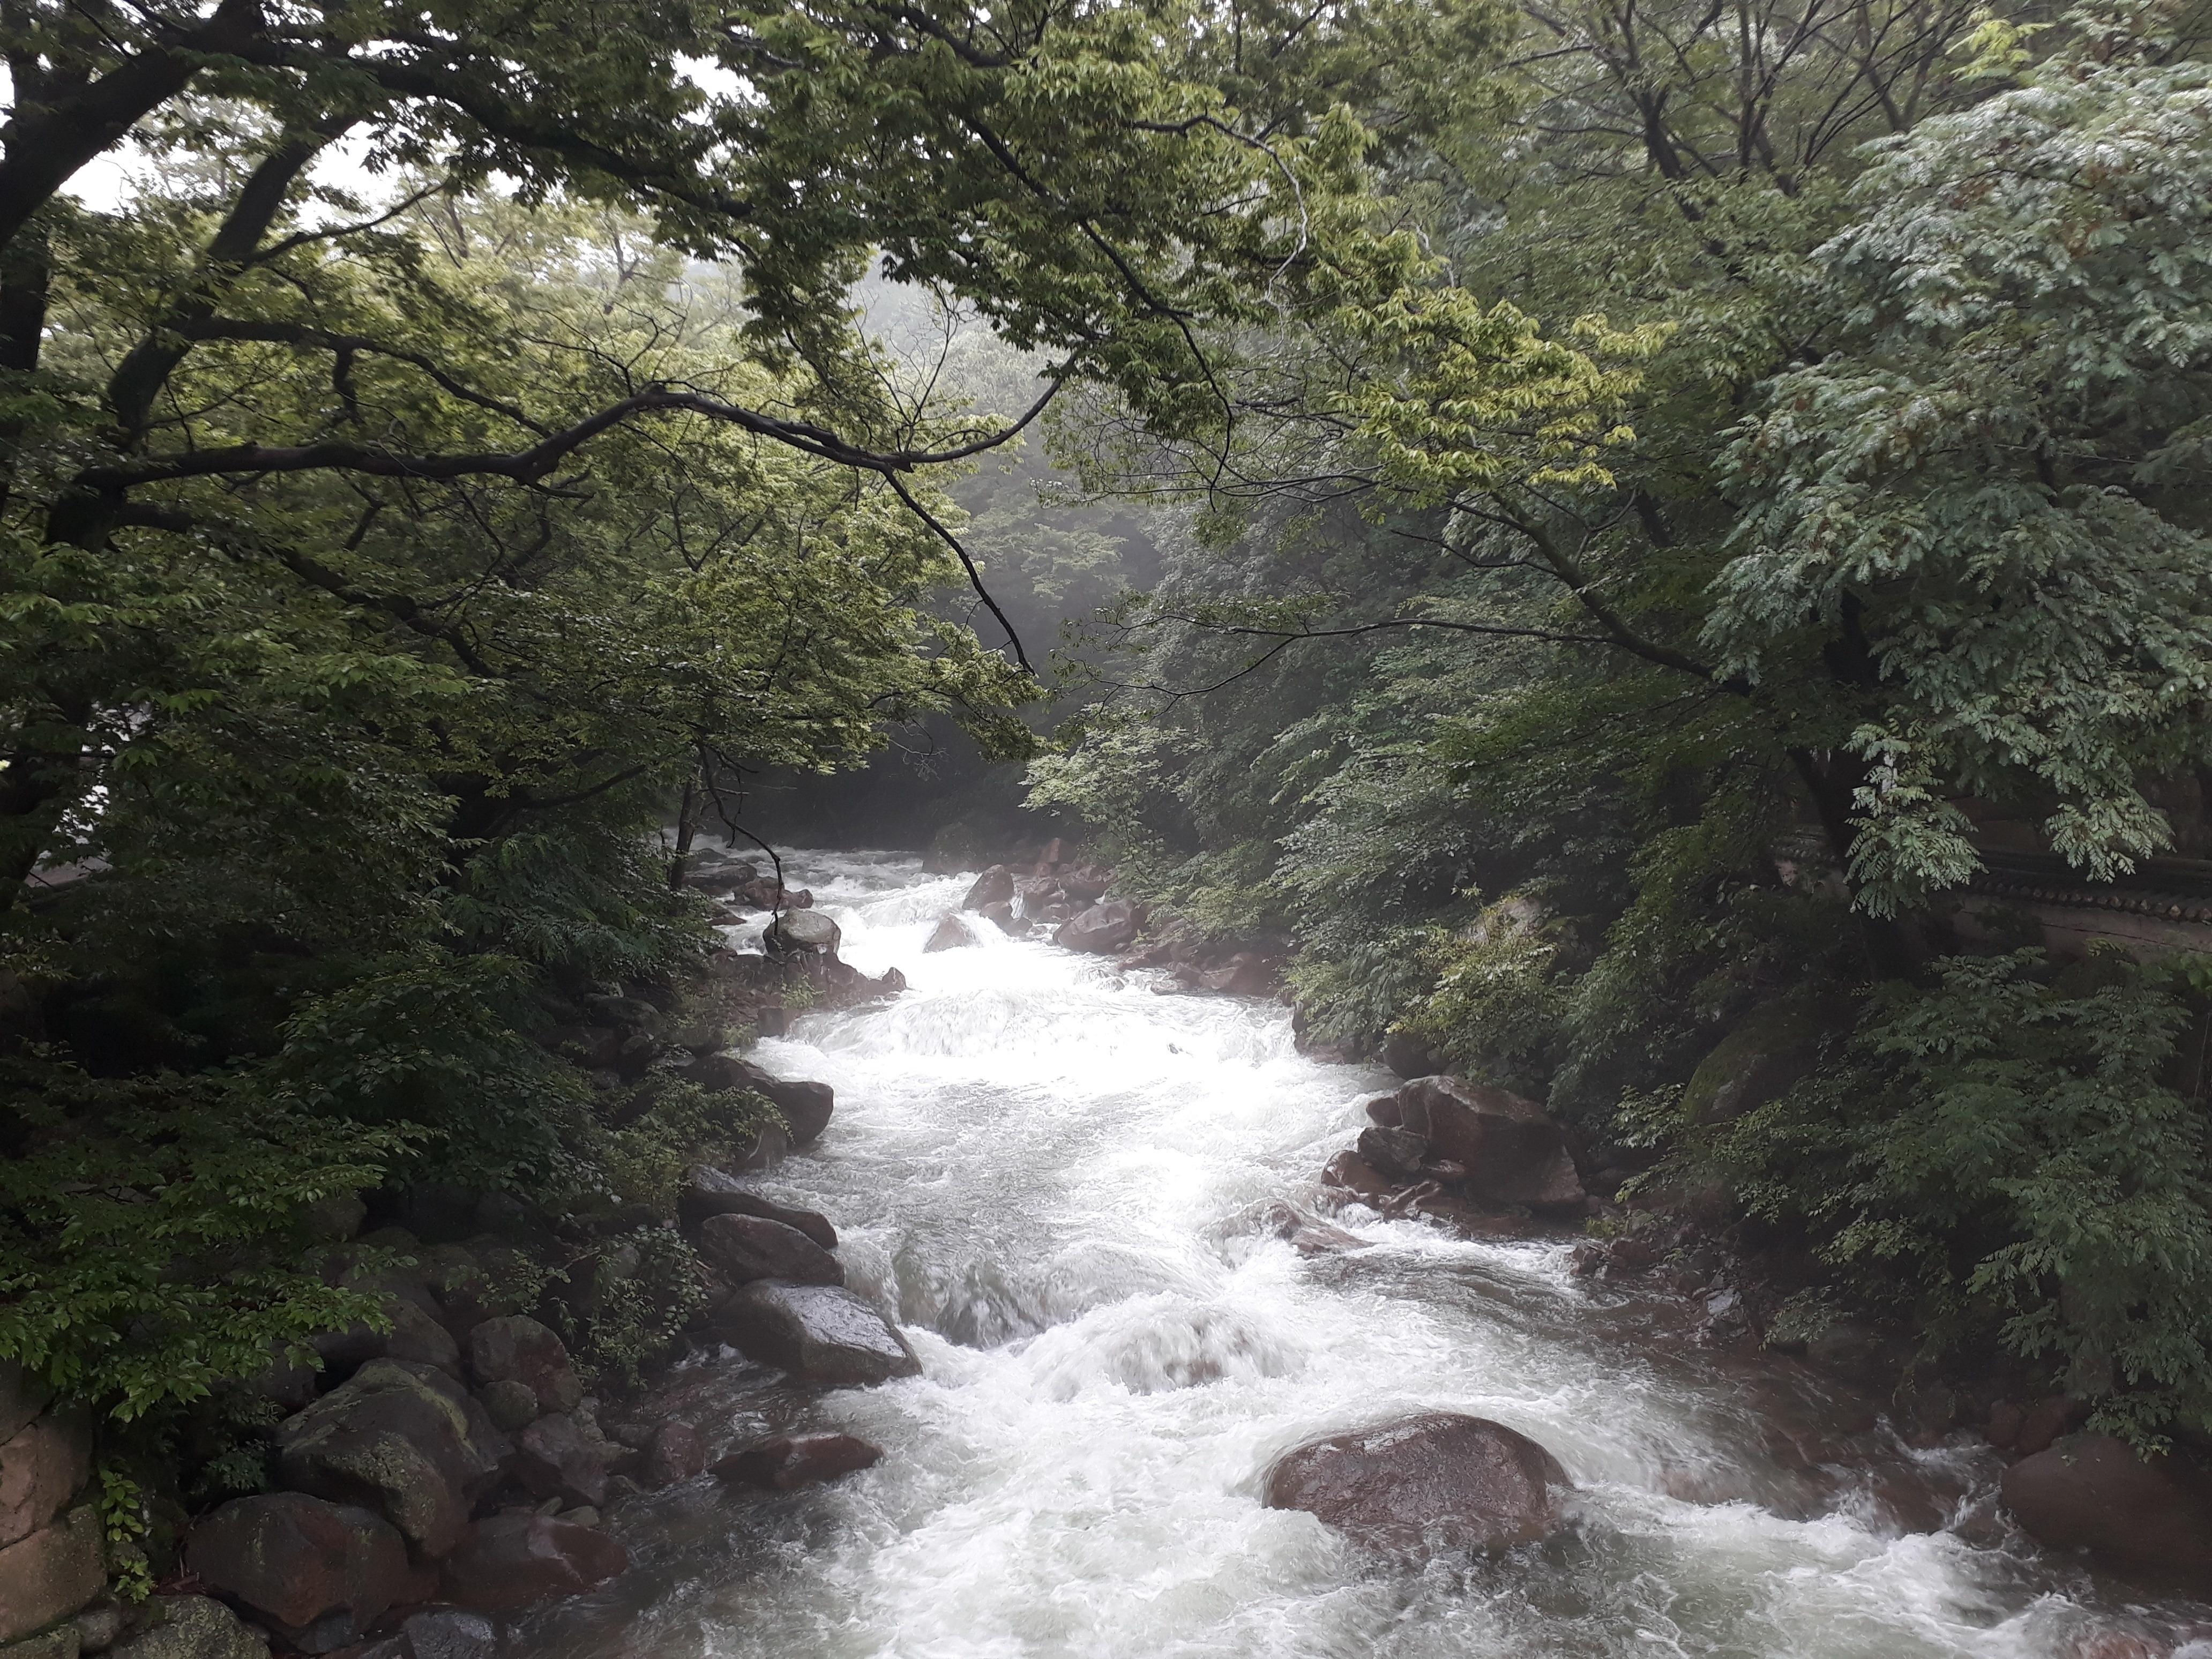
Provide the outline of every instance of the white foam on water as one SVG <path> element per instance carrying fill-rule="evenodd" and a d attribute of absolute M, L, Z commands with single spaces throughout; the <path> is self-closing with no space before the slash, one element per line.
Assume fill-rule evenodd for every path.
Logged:
<path fill-rule="evenodd" d="M 1152 978 L 982 927 L 969 947 L 924 954 L 920 945 L 973 878 L 933 878 L 884 855 L 791 854 L 786 866 L 844 930 L 846 958 L 871 974 L 897 965 L 911 988 L 889 1003 L 809 1016 L 755 1056 L 774 1072 L 833 1083 L 837 1112 L 820 1146 L 776 1171 L 770 1189 L 834 1217 L 854 1283 L 908 1321 L 926 1374 L 885 1388 L 823 1395 L 815 1414 L 886 1447 L 875 1469 L 729 1526 L 764 1528 L 777 1547 L 688 1569 L 654 1606 L 577 1627 L 554 1644 L 580 1654 L 659 1652 L 720 1659 L 1229 1659 L 1312 1656 L 1740 1656 L 1743 1659 L 2062 1659 L 2087 1618 L 2063 1575 L 2018 1547 L 1977 1547 L 1948 1533 L 1911 1533 L 1848 1503 L 1808 1515 L 1754 1496 L 1787 1486 L 1759 1449 L 1756 1413 L 1717 1371 L 1664 1366 L 1620 1336 L 1624 1315 L 1569 1275 L 1564 1247 L 1464 1241 L 1413 1221 L 1352 1223 L 1369 1249 L 1310 1260 L 1237 1218 L 1261 1200 L 1310 1194 L 1314 1172 L 1358 1127 L 1354 1102 L 1386 1079 L 1298 1056 L 1283 1007 L 1257 1000 L 1156 995 Z M 1260 1488 L 1272 1460 L 1309 1437 L 1434 1409 L 1492 1416 L 1549 1446 L 1583 1490 L 1580 1521 L 1563 1538 L 1497 1562 L 1376 1563 L 1308 1516 L 1263 1508 Z M 1675 1495 L 1685 1473 L 1746 1497 L 1696 1503 Z"/>

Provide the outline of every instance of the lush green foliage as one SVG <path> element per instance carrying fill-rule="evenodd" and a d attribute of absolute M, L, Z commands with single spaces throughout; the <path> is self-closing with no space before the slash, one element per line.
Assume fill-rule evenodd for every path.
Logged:
<path fill-rule="evenodd" d="M 2204 534 L 2206 82 L 2193 12 L 1778 3 L 1729 9 L 1532 4 L 1490 94 L 1370 163 L 1375 207 L 1323 235 L 1329 271 L 1221 349 L 1233 427 L 1206 443 L 1066 444 L 1094 488 L 1190 501 L 1162 537 L 1163 578 L 1109 618 L 1115 683 L 1031 771 L 1036 799 L 1087 814 L 1138 880 L 1232 931 L 1291 927 L 1302 945 L 1291 976 L 1315 1035 L 1359 1045 L 1403 1030 L 1605 1136 L 1644 1139 L 1716 1042 L 1761 1006 L 1893 981 L 1849 1076 L 1735 1131 L 1728 1164 L 1762 1217 L 1819 1235 L 1854 1290 L 1960 1342 L 2004 1331 L 2127 1425 L 2206 1418 L 2208 1271 L 2196 1211 L 2204 1102 L 2156 1085 L 2174 1006 L 2159 981 L 2135 977 L 2077 1002 L 2022 969 L 1952 961 L 1957 898 L 1993 846 L 2031 852 L 2099 883 L 2172 849 L 2203 856 L 2212 612 Z M 2012 1125 L 1955 1209 L 1933 1188 L 1971 1110 Z"/>
<path fill-rule="evenodd" d="M 762 1103 L 653 1077 L 596 1084 L 540 1042 L 597 994 L 679 982 L 714 940 L 681 879 L 683 848 L 764 769 L 819 773 L 863 761 L 898 721 L 957 720 L 994 756 L 1024 752 L 1034 678 L 958 621 L 946 589 L 981 590 L 945 484 L 1006 454 L 1040 392 L 1100 384 L 1144 426 L 1191 436 L 1222 418 L 1200 330 L 1258 320 L 1316 272 L 1316 227 L 1345 213 L 1368 134 L 1339 108 L 1358 104 L 1389 144 L 1432 129 L 1449 82 L 1405 74 L 1425 42 L 1479 70 L 1499 17 L 1489 4 L 973 6 L 557 4 L 549 9 L 33 4 L 0 14 L 12 108 L 0 140 L 0 1000 L 13 1071 L 0 1110 L 0 1349 L 126 1417 L 193 1398 L 368 1304 L 324 1283 L 301 1218 L 328 1194 L 445 1187 L 504 1195 L 532 1228 L 627 1238 L 624 1204 L 664 1207 L 682 1159 L 757 1127 Z M 1019 407 L 945 395 L 862 337 L 849 294 L 877 263 L 950 308 L 989 319 L 1030 389 Z M 576 1335 L 620 1369 L 658 1343 L 690 1270 L 657 1236 L 562 1258 Z M 1054 607 L 1103 593 L 1113 549 L 1076 526 L 1037 548 L 1035 512 L 977 502 L 976 545 Z M 129 135 L 141 176 L 113 211 L 83 207 L 61 187 Z M 678 847 L 653 844 L 673 805 Z"/>

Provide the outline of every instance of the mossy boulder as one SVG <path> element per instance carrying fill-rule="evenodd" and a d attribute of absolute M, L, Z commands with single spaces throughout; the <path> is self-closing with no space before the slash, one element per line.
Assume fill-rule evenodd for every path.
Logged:
<path fill-rule="evenodd" d="M 1850 1031 L 1856 1017 L 1856 1006 L 1844 1000 L 1794 996 L 1764 1003 L 1741 1019 L 1704 1058 L 1685 1089 L 1680 1107 L 1685 1121 L 1698 1127 L 1732 1121 L 1775 1100 L 1811 1073 L 1829 1047 Z"/>

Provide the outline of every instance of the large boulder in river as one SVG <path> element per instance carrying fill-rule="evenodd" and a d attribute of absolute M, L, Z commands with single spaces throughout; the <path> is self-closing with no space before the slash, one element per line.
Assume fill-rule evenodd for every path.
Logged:
<path fill-rule="evenodd" d="M 924 953 L 932 953 L 955 949 L 973 947 L 979 942 L 957 915 L 949 913 L 941 917 L 922 947 Z"/>
<path fill-rule="evenodd" d="M 445 1564 L 445 1595 L 462 1607 L 488 1613 L 518 1609 L 537 1601 L 582 1594 L 613 1578 L 627 1568 L 629 1556 L 622 1545 L 600 1531 L 541 1515 L 501 1515 L 473 1524 Z"/>
<path fill-rule="evenodd" d="M 868 1442 L 843 1433 L 825 1432 L 772 1437 L 750 1445 L 714 1463 L 711 1472 L 719 1480 L 732 1486 L 749 1486 L 779 1491 L 798 1490 L 872 1466 L 884 1455 L 881 1449 Z"/>
<path fill-rule="evenodd" d="M 2085 1549 L 2111 1565 L 2174 1574 L 2200 1585 L 2212 1583 L 2212 1470 L 2179 1455 L 2146 1460 L 2124 1442 L 2105 1434 L 2074 1434 L 2010 1466 L 2002 1480 L 2002 1498 L 2024 1528 L 2048 1547 Z"/>
<path fill-rule="evenodd" d="M 840 1286 L 798 1285 L 763 1279 L 744 1286 L 716 1313 L 715 1328 L 750 1358 L 781 1368 L 796 1380 L 836 1386 L 866 1385 L 920 1373 L 921 1363 L 907 1340 L 866 1301 Z"/>
<path fill-rule="evenodd" d="M 1540 1209 L 1579 1209 L 1586 1198 L 1561 1130 L 1537 1103 L 1495 1087 L 1441 1075 L 1410 1080 L 1397 1093 L 1401 1127 L 1425 1138 L 1431 1159 L 1449 1161 L 1466 1169 L 1466 1188 L 1478 1200 Z"/>
<path fill-rule="evenodd" d="M 679 1224 L 688 1231 L 695 1231 L 710 1217 L 725 1214 L 758 1216 L 796 1229 L 826 1250 L 836 1249 L 839 1239 L 832 1222 L 817 1212 L 778 1203 L 748 1188 L 734 1176 L 706 1166 L 693 1166 L 677 1200 Z"/>
<path fill-rule="evenodd" d="M 752 1062 L 727 1054 L 717 1054 L 699 1057 L 685 1068 L 684 1075 L 710 1091 L 744 1090 L 768 1099 L 784 1118 L 790 1146 L 804 1147 L 816 1140 L 826 1127 L 834 1112 L 835 1093 L 830 1085 L 811 1080 L 780 1079 Z"/>
<path fill-rule="evenodd" d="M 1371 1542 L 1401 1546 L 1431 1540 L 1484 1552 L 1540 1540 L 1559 1526 L 1571 1483 L 1553 1455 L 1535 1442 L 1491 1419 L 1439 1413 L 1329 1437 L 1301 1446 L 1279 1461 L 1268 1473 L 1266 1501 L 1270 1508 L 1305 1510 L 1329 1525 Z"/>
<path fill-rule="evenodd" d="M 989 904 L 1012 902 L 1016 894 L 1016 878 L 1006 865 L 994 865 L 982 872 L 971 885 L 963 902 L 961 909 L 976 912 Z"/>
<path fill-rule="evenodd" d="M 842 931 L 836 921 L 817 909 L 793 909 L 781 914 L 763 933 L 763 948 L 770 957 L 835 957 L 842 939 Z"/>
<path fill-rule="evenodd" d="M 1111 953 L 1121 950 L 1135 939 L 1138 927 L 1133 905 L 1127 900 L 1108 898 L 1060 924 L 1054 935 L 1054 943 L 1065 948 L 1096 953 Z"/>
<path fill-rule="evenodd" d="M 495 1481 L 514 1447 L 495 1427 L 484 1408 L 449 1376 L 431 1366 L 378 1359 L 364 1366 L 352 1379 L 277 1426 L 281 1480 L 286 1487 L 339 1504 L 359 1504 L 382 1515 L 424 1555 L 435 1558 L 454 1546 L 466 1524 L 472 1501 Z"/>
<path fill-rule="evenodd" d="M 350 1629 L 361 1632 L 391 1607 L 417 1597 L 404 1540 L 395 1528 L 365 1508 L 332 1504 L 294 1492 L 248 1496 L 223 1504 L 193 1526 L 185 1546 L 185 1565 L 205 1589 L 254 1609 L 288 1634 L 295 1635 L 340 1612 L 350 1615 Z"/>
<path fill-rule="evenodd" d="M 773 1279 L 808 1285 L 843 1285 L 845 1271 L 834 1255 L 799 1230 L 777 1220 L 749 1214 L 727 1212 L 706 1218 L 697 1230 L 697 1245 L 701 1256 L 731 1284 L 738 1285 Z"/>

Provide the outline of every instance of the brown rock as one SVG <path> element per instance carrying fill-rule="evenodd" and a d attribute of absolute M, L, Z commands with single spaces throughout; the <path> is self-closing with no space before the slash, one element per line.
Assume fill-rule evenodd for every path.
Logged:
<path fill-rule="evenodd" d="M 1362 1131 L 1355 1146 L 1358 1155 L 1371 1168 L 1383 1176 L 1409 1180 L 1417 1177 L 1428 1151 L 1426 1139 L 1407 1129 L 1372 1126 Z"/>
<path fill-rule="evenodd" d="M 783 1223 L 753 1215 L 728 1213 L 706 1218 L 697 1231 L 700 1255 L 731 1283 L 741 1285 L 761 1279 L 776 1279 L 809 1285 L 843 1285 L 845 1271 L 837 1259 L 799 1231 Z"/>
<path fill-rule="evenodd" d="M 2022 1410 L 2019 1424 L 2011 1443 L 2012 1449 L 2022 1455 L 2030 1455 L 2047 1449 L 2062 1436 L 2087 1421 L 2091 1409 L 2087 1401 L 2074 1398 L 2053 1395 L 2032 1402 Z"/>
<path fill-rule="evenodd" d="M 435 1558 L 459 1537 L 473 1499 L 493 1483 L 513 1447 L 491 1423 L 483 1407 L 444 1373 L 427 1365 L 377 1359 L 346 1383 L 279 1425 L 277 1431 L 281 1477 L 285 1486 L 340 1504 L 358 1503 L 383 1516 L 425 1554 Z"/>
<path fill-rule="evenodd" d="M 336 1611 L 348 1611 L 359 1629 L 408 1597 L 411 1582 L 405 1543 L 397 1529 L 364 1508 L 333 1504 L 295 1492 L 253 1495 L 226 1503 L 198 1522 L 187 1536 L 185 1565 L 210 1590 L 245 1603 L 291 1632 L 302 1630 Z"/>
<path fill-rule="evenodd" d="M 82 1415 L 73 1413 L 39 1416 L 0 1445 L 0 1547 L 12 1543 L 52 1521 L 90 1478 L 90 1431 Z"/>
<path fill-rule="evenodd" d="M 979 915 L 996 927 L 1002 934 L 1018 937 L 1026 931 L 1025 925 L 1016 918 L 1012 904 L 1001 902 L 983 906 L 978 912 Z"/>
<path fill-rule="evenodd" d="M 1481 1200 L 1537 1208 L 1581 1210 L 1586 1198 L 1560 1129 L 1535 1103 L 1492 1086 L 1440 1075 L 1409 1080 L 1397 1093 L 1402 1127 L 1426 1137 L 1430 1156 L 1463 1166 L 1468 1192 Z"/>
<path fill-rule="evenodd" d="M 941 918 L 922 947 L 925 954 L 954 949 L 973 947 L 978 943 L 957 916 L 949 914 Z"/>
<path fill-rule="evenodd" d="M 78 1610 L 100 1593 L 106 1583 L 103 1529 L 96 1508 L 86 1504 L 0 1550 L 0 1641 L 13 1641 Z"/>
<path fill-rule="evenodd" d="M 1366 1097 L 1359 1103 L 1370 1121 L 1379 1127 L 1396 1128 L 1403 1127 L 1395 1092 L 1392 1091 Z"/>
<path fill-rule="evenodd" d="M 1378 1055 L 1385 1066 L 1395 1075 L 1408 1079 L 1437 1074 L 1443 1068 L 1444 1057 L 1428 1039 L 1404 1032 L 1392 1032 L 1384 1038 Z"/>
<path fill-rule="evenodd" d="M 1127 900 L 1106 899 L 1059 925 L 1053 941 L 1064 948 L 1089 952 L 1109 954 L 1122 950 L 1134 939 L 1138 927 L 1133 906 Z"/>
<path fill-rule="evenodd" d="M 1266 995 L 1274 988 L 1274 971 L 1265 959 L 1255 952 L 1237 952 L 1223 967 L 1200 974 L 1199 981 L 1205 988 L 1218 994 L 1255 996 Z"/>
<path fill-rule="evenodd" d="M 603 1504 L 608 1498 L 608 1483 L 615 1466 L 629 1455 L 624 1447 L 586 1434 L 575 1419 L 563 1412 L 540 1416 L 516 1436 L 515 1475 L 533 1496 L 542 1500 L 558 1498 L 565 1506 Z"/>
<path fill-rule="evenodd" d="M 2040 1541 L 2053 1547 L 2085 1549 L 2111 1564 L 2183 1574 L 2200 1584 L 2212 1582 L 2212 1471 L 2174 1455 L 2147 1461 L 2125 1443 L 2108 1435 L 2075 1434 L 2011 1466 L 2002 1477 L 2002 1498 L 2022 1527 Z"/>
<path fill-rule="evenodd" d="M 750 1357 L 782 1369 L 799 1381 L 834 1386 L 866 1385 L 920 1372 L 920 1361 L 904 1337 L 864 1300 L 841 1287 L 797 1285 L 764 1279 L 742 1287 L 716 1314 L 716 1329 Z"/>
<path fill-rule="evenodd" d="M 1006 865 L 994 865 L 983 872 L 971 885 L 961 905 L 962 910 L 976 911 L 989 904 L 1012 902 L 1016 893 L 1015 877 Z"/>
<path fill-rule="evenodd" d="M 661 1425 L 653 1437 L 646 1466 L 647 1483 L 659 1487 L 696 1477 L 706 1466 L 706 1437 L 695 1425 L 673 1419 Z"/>
<path fill-rule="evenodd" d="M 824 1481 L 874 1465 L 884 1455 L 880 1448 L 854 1437 L 836 1432 L 777 1437 L 754 1443 L 714 1463 L 711 1473 L 726 1483 L 788 1492 Z"/>
<path fill-rule="evenodd" d="M 480 1386 L 514 1381 L 532 1390 L 540 1413 L 573 1411 L 582 1398 L 583 1389 L 564 1344 L 557 1334 L 538 1321 L 519 1314 L 486 1320 L 473 1327 L 468 1334 L 470 1371 Z"/>
<path fill-rule="evenodd" d="M 687 1231 L 695 1231 L 709 1217 L 722 1214 L 740 1214 L 761 1217 L 798 1230 L 824 1249 L 836 1250 L 839 1241 L 833 1224 L 819 1212 L 781 1204 L 754 1192 L 732 1175 L 704 1166 L 693 1166 L 678 1200 L 679 1223 Z"/>
<path fill-rule="evenodd" d="M 1386 1200 L 1391 1195 L 1391 1183 L 1356 1153 L 1348 1150 L 1337 1154 L 1322 1170 L 1321 1178 L 1323 1185 L 1345 1191 L 1372 1204 Z"/>
<path fill-rule="evenodd" d="M 27 1371 L 15 1360 L 0 1360 L 0 1441 L 11 1437 L 39 1414 L 51 1397 L 52 1389 L 42 1376 Z"/>
<path fill-rule="evenodd" d="M 615 1540 L 597 1530 L 535 1515 L 497 1516 L 471 1524 L 445 1565 L 445 1593 L 455 1604 L 477 1612 L 493 1613 L 517 1609 L 541 1601 L 585 1593 L 617 1577 L 628 1566 L 627 1552 Z"/>
<path fill-rule="evenodd" d="M 686 1074 L 708 1090 L 743 1089 L 766 1097 L 784 1117 L 791 1146 L 810 1146 L 825 1129 L 834 1109 L 834 1091 L 829 1085 L 808 1080 L 779 1079 L 754 1064 L 729 1055 L 719 1054 L 699 1058 L 687 1070 Z"/>
<path fill-rule="evenodd" d="M 1557 1461 L 1541 1445 L 1494 1421 L 1453 1413 L 1437 1413 L 1330 1437 L 1299 1447 L 1278 1462 L 1268 1475 L 1266 1502 L 1272 1508 L 1304 1510 L 1338 1528 L 1375 1542 L 1406 1546 L 1438 1536 L 1457 1547 L 1491 1550 L 1539 1540 L 1559 1527 L 1571 1483 Z"/>
<path fill-rule="evenodd" d="M 1063 873 L 1058 878 L 1057 885 L 1066 902 L 1081 904 L 1094 902 L 1104 895 L 1111 883 L 1111 872 L 1101 866 L 1085 863 Z"/>

